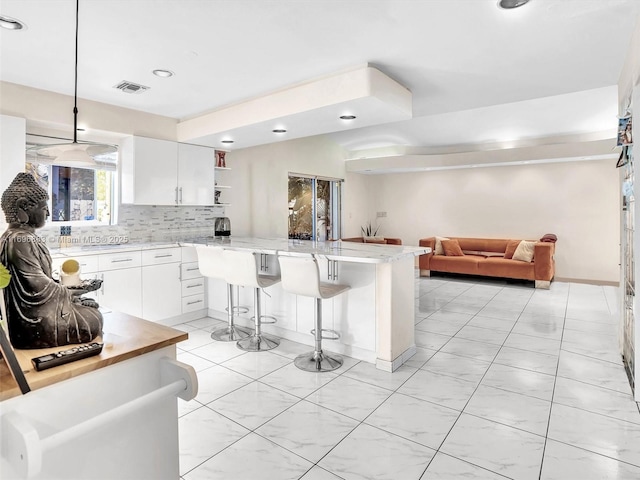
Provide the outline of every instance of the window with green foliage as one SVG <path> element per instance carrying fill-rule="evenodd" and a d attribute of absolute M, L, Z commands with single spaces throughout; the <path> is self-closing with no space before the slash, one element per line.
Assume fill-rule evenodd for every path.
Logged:
<path fill-rule="evenodd" d="M 342 180 L 294 174 L 290 174 L 288 190 L 289 210 L 289 238 L 293 239 L 316 240 L 322 241 L 340 239 L 341 186 Z"/>
<path fill-rule="evenodd" d="M 112 223 L 113 213 L 114 172 L 106 170 L 62 166 L 27 162 L 26 171 L 34 175 L 39 184 L 49 192 L 50 201 L 49 208 L 51 215 L 49 221 L 56 223 L 64 222 L 102 224 L 108 225 Z"/>

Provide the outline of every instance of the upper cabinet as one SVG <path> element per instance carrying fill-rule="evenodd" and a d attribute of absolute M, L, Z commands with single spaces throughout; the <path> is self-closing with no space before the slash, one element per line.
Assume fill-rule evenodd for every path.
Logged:
<path fill-rule="evenodd" d="M 129 137 L 121 144 L 122 162 L 121 170 L 122 194 L 122 203 L 145 205 L 213 205 L 215 192 L 215 157 L 213 148 L 142 137 Z"/>
<path fill-rule="evenodd" d="M 178 186 L 179 204 L 190 205 L 213 205 L 215 198 L 215 150 L 211 148 L 188 144 L 178 143 Z"/>

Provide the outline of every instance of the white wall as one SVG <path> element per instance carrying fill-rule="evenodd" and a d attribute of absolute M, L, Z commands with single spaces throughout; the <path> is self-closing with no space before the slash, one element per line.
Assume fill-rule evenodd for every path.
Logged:
<path fill-rule="evenodd" d="M 100 141 L 101 134 L 109 134 L 103 141 L 113 140 L 124 135 L 138 135 L 161 139 L 176 140 L 176 119 L 161 116 L 78 98 L 78 123 L 88 130 L 78 135 L 78 140 L 91 140 Z M 29 133 L 47 133 L 46 129 L 60 130 L 69 136 L 73 136 L 73 97 L 6 82 L 0 82 L 0 97 L 3 101 L 0 105 L 0 113 L 27 119 Z"/>
<path fill-rule="evenodd" d="M 4 115 L 0 115 L 0 197 L 18 173 L 24 171 L 25 145 L 25 141 L 26 123 L 24 118 L 10 116 Z M 0 208 L 0 232 L 5 230 L 5 218 L 4 213 Z"/>
<path fill-rule="evenodd" d="M 224 192 L 231 204 L 226 210 L 226 214 L 230 219 L 233 236 L 257 236 L 286 238 L 288 234 L 288 174 L 292 173 L 316 175 L 342 179 L 345 177 L 345 151 L 336 144 L 319 136 L 249 148 L 227 153 L 226 160 L 227 167 L 231 167 L 228 184 L 233 188 L 228 192 Z"/>
<path fill-rule="evenodd" d="M 538 239 L 545 233 L 555 233 L 558 237 L 556 248 L 556 278 L 606 282 L 619 282 L 619 182 L 614 160 L 463 169 L 401 174 L 370 175 L 366 180 L 373 195 L 369 215 L 373 219 L 378 211 L 387 211 L 387 217 L 379 220 L 381 235 L 402 238 L 405 245 L 417 245 L 419 239 L 435 235 L 446 236 Z"/>

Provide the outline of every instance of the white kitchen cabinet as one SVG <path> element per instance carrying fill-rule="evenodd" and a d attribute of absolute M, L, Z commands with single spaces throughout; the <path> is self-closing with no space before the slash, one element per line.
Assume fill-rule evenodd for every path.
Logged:
<path fill-rule="evenodd" d="M 213 205 L 215 200 L 214 196 L 215 176 L 215 162 L 214 149 L 201 146 L 180 143 L 178 146 L 178 164 L 177 175 L 178 201 L 180 205 Z"/>
<path fill-rule="evenodd" d="M 124 140 L 121 146 L 122 156 L 121 176 L 122 188 L 122 203 L 145 205 L 214 205 L 215 169 L 214 148 L 135 136 Z"/>
<path fill-rule="evenodd" d="M 176 205 L 178 200 L 177 178 L 178 144 L 175 142 L 134 136 L 126 138 L 121 145 L 121 167 L 122 203 L 128 204 L 151 205 Z"/>
<path fill-rule="evenodd" d="M 142 313 L 141 293 L 142 289 L 141 264 L 141 254 L 138 250 L 114 253 L 102 254 L 98 256 L 99 277 L 103 280 L 101 288 L 98 292 L 97 300 L 101 307 L 105 307 L 117 311 L 140 317 Z"/>
<path fill-rule="evenodd" d="M 181 265 L 181 247 L 175 247 L 165 248 L 142 251 L 142 319 L 153 321 L 157 321 L 181 315 L 181 302 L 182 298 L 180 273 Z"/>
<path fill-rule="evenodd" d="M 141 299 L 142 283 L 141 268 L 139 267 L 109 270 L 101 272 L 99 277 L 104 281 L 98 295 L 98 302 L 100 306 L 142 318 L 142 303 Z"/>
<path fill-rule="evenodd" d="M 200 273 L 197 261 L 183 263 L 181 267 L 181 273 L 182 285 L 181 289 L 182 295 L 182 314 L 188 314 L 206 309 L 205 292 L 205 279 Z"/>

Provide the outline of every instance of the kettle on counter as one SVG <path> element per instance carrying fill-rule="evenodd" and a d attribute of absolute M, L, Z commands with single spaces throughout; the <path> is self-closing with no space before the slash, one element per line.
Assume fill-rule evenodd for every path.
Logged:
<path fill-rule="evenodd" d="M 219 217 L 215 219 L 214 226 L 214 235 L 217 237 L 227 237 L 231 235 L 230 219 L 226 217 Z"/>

